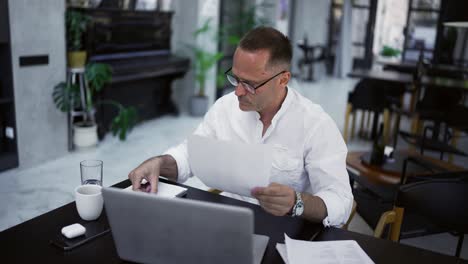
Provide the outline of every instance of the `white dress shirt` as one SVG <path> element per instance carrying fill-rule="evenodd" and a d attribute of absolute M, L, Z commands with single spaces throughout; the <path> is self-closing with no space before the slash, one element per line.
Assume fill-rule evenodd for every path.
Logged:
<path fill-rule="evenodd" d="M 322 223 L 326 226 L 341 226 L 347 221 L 352 207 L 353 199 L 346 167 L 347 148 L 337 127 L 334 122 L 319 105 L 313 103 L 293 89 L 288 88 L 287 95 L 280 109 L 273 118 L 271 124 L 262 137 L 263 126 L 258 112 L 252 111 L 247 112 L 240 110 L 237 97 L 233 92 L 218 99 L 206 114 L 203 121 L 194 132 L 194 134 L 221 140 L 230 140 L 247 143 L 271 144 L 274 148 L 273 159 L 270 181 L 286 185 L 300 192 L 305 192 L 320 197 L 325 203 L 328 215 Z M 176 160 L 178 169 L 178 182 L 185 182 L 192 174 L 188 161 L 187 142 L 186 140 L 179 145 L 169 149 L 164 153 L 170 155 Z"/>

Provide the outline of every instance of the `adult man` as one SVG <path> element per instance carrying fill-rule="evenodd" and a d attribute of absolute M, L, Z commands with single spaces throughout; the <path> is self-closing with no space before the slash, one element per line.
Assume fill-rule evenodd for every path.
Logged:
<path fill-rule="evenodd" d="M 231 140 L 248 143 L 270 144 L 274 146 L 274 160 L 272 166 L 269 186 L 256 188 L 251 192 L 265 210 L 275 215 L 287 215 L 300 216 L 315 222 L 323 221 L 325 226 L 338 226 L 345 223 L 349 215 L 353 199 L 345 166 L 347 149 L 336 126 L 329 116 L 318 106 L 287 86 L 291 76 L 289 72 L 292 54 L 291 46 L 287 37 L 275 29 L 267 27 L 259 27 L 249 32 L 244 36 L 234 54 L 232 68 L 226 72 L 229 82 L 235 86 L 235 92 L 227 95 L 216 101 L 194 133 L 195 134 L 222 140 Z M 170 149 L 163 155 L 147 160 L 129 174 L 134 190 L 139 190 L 141 179 L 146 178 L 151 184 L 151 191 L 155 193 L 159 175 L 183 182 L 192 175 L 188 162 L 186 141 L 180 145 Z"/>

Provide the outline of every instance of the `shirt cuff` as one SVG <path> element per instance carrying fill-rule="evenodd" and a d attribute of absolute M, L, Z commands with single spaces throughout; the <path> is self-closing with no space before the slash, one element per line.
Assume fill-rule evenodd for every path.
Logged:
<path fill-rule="evenodd" d="M 177 182 L 182 183 L 188 180 L 188 179 L 191 175 L 191 172 L 187 158 L 176 148 L 178 147 L 173 147 L 162 153 L 165 155 L 169 155 L 173 157 L 177 164 L 178 173 Z"/>
<path fill-rule="evenodd" d="M 346 201 L 344 201 L 334 193 L 330 191 L 323 191 L 314 195 L 321 198 L 325 204 L 327 211 L 327 216 L 322 222 L 325 227 L 333 226 L 338 227 L 342 226 L 345 222 L 346 215 L 345 211 Z"/>

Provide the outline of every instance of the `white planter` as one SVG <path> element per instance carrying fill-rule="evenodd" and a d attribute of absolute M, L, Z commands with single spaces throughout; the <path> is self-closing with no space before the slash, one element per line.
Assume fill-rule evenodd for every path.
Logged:
<path fill-rule="evenodd" d="M 73 130 L 73 142 L 75 147 L 80 148 L 84 148 L 93 147 L 97 145 L 98 140 L 97 129 L 97 125 L 95 124 L 91 126 L 84 126 L 80 123 L 78 123 L 74 125 Z"/>
<path fill-rule="evenodd" d="M 197 117 L 199 117 L 204 116 L 207 111 L 208 107 L 208 97 L 204 96 L 194 96 L 190 97 L 190 108 L 189 110 L 191 115 Z"/>

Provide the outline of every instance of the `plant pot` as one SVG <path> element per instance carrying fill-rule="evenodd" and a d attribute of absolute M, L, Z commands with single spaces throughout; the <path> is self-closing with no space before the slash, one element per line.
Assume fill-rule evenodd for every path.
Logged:
<path fill-rule="evenodd" d="M 189 112 L 190 110 L 190 115 L 198 117 L 202 116 L 207 112 L 208 106 L 208 97 L 204 96 L 192 96 L 190 99 L 190 107 Z"/>
<path fill-rule="evenodd" d="M 86 59 L 87 55 L 86 51 L 72 51 L 67 53 L 68 61 L 68 66 L 71 68 L 84 68 L 86 63 Z"/>
<path fill-rule="evenodd" d="M 73 125 L 73 143 L 75 147 L 80 148 L 87 148 L 96 146 L 98 141 L 97 129 L 97 125 L 95 124 L 85 124 L 81 122 L 79 122 Z"/>

